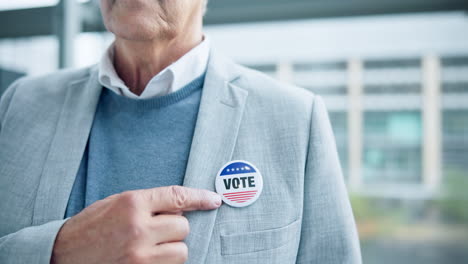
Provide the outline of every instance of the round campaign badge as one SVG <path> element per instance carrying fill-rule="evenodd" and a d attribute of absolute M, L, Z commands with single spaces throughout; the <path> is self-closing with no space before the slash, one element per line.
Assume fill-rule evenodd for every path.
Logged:
<path fill-rule="evenodd" d="M 245 207 L 255 202 L 261 194 L 263 187 L 263 180 L 260 171 L 252 164 L 246 161 L 240 160 L 234 160 L 236 161 L 231 161 L 224 165 L 219 171 L 216 177 L 215 188 L 216 186 L 216 192 L 221 195 L 223 201 L 227 204 L 234 207 Z"/>

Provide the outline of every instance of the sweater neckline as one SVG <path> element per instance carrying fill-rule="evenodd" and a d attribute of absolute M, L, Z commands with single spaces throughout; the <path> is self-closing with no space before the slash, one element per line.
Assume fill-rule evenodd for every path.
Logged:
<path fill-rule="evenodd" d="M 102 86 L 103 97 L 109 97 L 114 103 L 118 105 L 119 109 L 134 110 L 144 110 L 156 108 L 162 108 L 176 103 L 188 97 L 194 92 L 199 89 L 203 87 L 205 76 L 205 72 L 202 75 L 196 78 L 185 86 L 178 90 L 174 92 L 165 95 L 142 99 L 138 99 L 126 97 L 118 94 Z"/>

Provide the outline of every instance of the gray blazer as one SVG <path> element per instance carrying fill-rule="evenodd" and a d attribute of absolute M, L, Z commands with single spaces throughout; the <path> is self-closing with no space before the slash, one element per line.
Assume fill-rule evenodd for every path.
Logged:
<path fill-rule="evenodd" d="M 184 186 L 214 190 L 216 173 L 226 162 L 233 160 L 246 160 L 256 165 L 263 175 L 263 192 L 257 201 L 248 207 L 238 208 L 223 205 L 217 210 L 186 213 L 192 229 L 186 241 L 189 248 L 189 263 L 267 263 L 271 264 L 306 263 L 361 263 L 358 238 L 352 212 L 345 187 L 327 112 L 321 98 L 306 90 L 280 83 L 262 74 L 237 65 L 215 52 L 211 52 L 205 83 L 184 182 Z M 55 236 L 64 222 L 64 214 L 72 187 L 86 144 L 101 90 L 97 77 L 97 66 L 83 69 L 61 71 L 47 76 L 22 78 L 9 87 L 0 101 L 0 263 L 49 263 Z"/>

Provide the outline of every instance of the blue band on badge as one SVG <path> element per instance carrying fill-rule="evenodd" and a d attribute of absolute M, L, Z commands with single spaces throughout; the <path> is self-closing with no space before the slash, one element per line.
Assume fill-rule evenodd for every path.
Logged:
<path fill-rule="evenodd" d="M 256 171 L 253 167 L 243 162 L 237 162 L 233 163 L 224 168 L 221 173 L 220 176 L 224 176 L 228 175 L 246 173 L 255 173 Z"/>

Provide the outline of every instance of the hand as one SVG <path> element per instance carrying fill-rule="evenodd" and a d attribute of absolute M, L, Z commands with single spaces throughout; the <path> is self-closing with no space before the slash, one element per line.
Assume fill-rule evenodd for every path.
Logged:
<path fill-rule="evenodd" d="M 55 264 L 68 263 L 97 263 L 101 264 L 108 263 L 184 263 L 188 258 L 187 246 L 183 241 L 189 232 L 189 222 L 182 214 L 183 211 L 200 210 L 209 210 L 217 208 L 221 205 L 221 199 L 218 194 L 205 190 L 194 189 L 178 186 L 165 187 L 125 192 L 110 196 L 91 205 L 65 223 L 59 232 L 54 245 L 51 263 Z"/>

